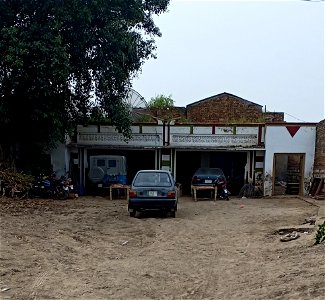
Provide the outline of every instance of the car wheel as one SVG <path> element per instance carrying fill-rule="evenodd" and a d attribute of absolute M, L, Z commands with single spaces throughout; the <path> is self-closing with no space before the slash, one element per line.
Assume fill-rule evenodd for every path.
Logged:
<path fill-rule="evenodd" d="M 176 216 L 176 211 L 170 211 L 170 216 L 173 218 L 177 217 Z"/>
<path fill-rule="evenodd" d="M 130 216 L 131 217 L 135 217 L 136 215 L 136 211 L 134 210 L 129 212 Z"/>

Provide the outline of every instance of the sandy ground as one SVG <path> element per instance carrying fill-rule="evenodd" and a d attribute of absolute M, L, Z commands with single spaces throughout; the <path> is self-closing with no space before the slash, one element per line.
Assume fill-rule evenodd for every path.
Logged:
<path fill-rule="evenodd" d="M 130 218 L 126 209 L 126 200 L 120 199 L 111 201 L 101 197 L 81 197 L 74 200 L 34 200 L 9 202 L 5 199 L 0 200 L 1 224 L 0 299 L 189 299 L 325 299 L 325 245 L 313 245 L 317 225 L 301 229 L 299 239 L 281 243 L 277 230 L 284 228 L 297 228 L 308 217 L 320 214 L 325 209 L 297 198 L 281 198 L 243 199 L 233 198 L 228 201 L 213 201 L 206 199 L 195 202 L 190 198 L 182 197 L 179 203 L 179 210 L 175 219 L 162 216 L 155 213 L 143 214 L 136 218 Z"/>

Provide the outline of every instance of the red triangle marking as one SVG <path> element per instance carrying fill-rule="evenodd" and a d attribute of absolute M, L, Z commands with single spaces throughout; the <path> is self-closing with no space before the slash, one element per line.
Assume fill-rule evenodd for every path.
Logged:
<path fill-rule="evenodd" d="M 287 129 L 291 136 L 294 137 L 294 136 L 300 128 L 300 126 L 286 126 Z"/>

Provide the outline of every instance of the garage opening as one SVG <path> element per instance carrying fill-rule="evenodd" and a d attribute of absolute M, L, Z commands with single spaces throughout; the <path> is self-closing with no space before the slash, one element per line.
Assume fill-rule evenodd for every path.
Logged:
<path fill-rule="evenodd" d="M 137 149 L 133 150 L 129 150 L 119 149 L 121 150 L 113 149 L 88 149 L 88 166 L 89 164 L 89 157 L 96 155 L 120 155 L 126 157 L 127 171 L 127 184 L 131 184 L 133 178 L 137 172 L 142 169 L 155 169 L 155 150 Z M 87 192 L 95 193 L 95 188 L 88 178 L 89 167 L 85 169 L 86 178 L 86 186 Z"/>
<path fill-rule="evenodd" d="M 304 154 L 274 154 L 274 179 L 273 186 L 274 184 L 273 193 L 275 195 L 300 195 L 302 192 L 302 181 L 304 177 L 303 171 L 304 161 Z"/>
<path fill-rule="evenodd" d="M 182 184 L 182 190 L 184 195 L 190 195 L 191 191 L 190 187 L 191 185 L 191 179 L 195 171 L 200 167 L 217 167 L 223 170 L 227 179 L 229 189 L 232 195 L 238 195 L 241 188 L 245 182 L 245 166 L 247 162 L 247 152 L 238 152 L 206 151 L 180 151 L 176 150 L 176 181 Z"/>

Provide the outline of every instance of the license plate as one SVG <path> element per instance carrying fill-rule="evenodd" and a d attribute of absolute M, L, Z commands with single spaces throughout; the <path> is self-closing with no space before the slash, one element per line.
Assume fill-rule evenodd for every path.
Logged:
<path fill-rule="evenodd" d="M 150 197 L 156 197 L 157 195 L 157 191 L 149 191 L 148 194 Z"/>
<path fill-rule="evenodd" d="M 205 180 L 205 183 L 212 183 L 212 180 Z"/>
<path fill-rule="evenodd" d="M 102 187 L 103 185 L 102 184 L 98 184 L 98 187 Z"/>

